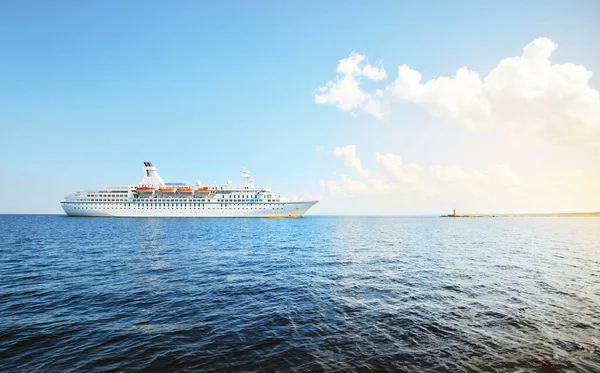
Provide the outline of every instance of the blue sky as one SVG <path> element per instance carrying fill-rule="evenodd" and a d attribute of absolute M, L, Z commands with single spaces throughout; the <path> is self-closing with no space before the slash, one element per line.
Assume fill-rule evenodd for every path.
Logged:
<path fill-rule="evenodd" d="M 386 69 L 388 77 L 385 85 L 365 80 L 361 86 L 371 91 L 393 82 L 399 65 L 405 64 L 420 72 L 424 80 L 453 75 L 462 65 L 486 75 L 504 58 L 520 55 L 523 48 L 538 37 L 550 38 L 560 47 L 551 55 L 554 63 L 572 62 L 594 72 L 600 71 L 599 26 L 600 3 L 596 1 L 554 2 L 550 1 L 502 2 L 491 4 L 477 1 L 391 2 L 370 3 L 349 1 L 315 2 L 248 2 L 56 1 L 40 2 L 26 1 L 0 3 L 0 213 L 61 213 L 58 201 L 71 191 L 111 184 L 137 183 L 142 162 L 152 160 L 165 180 L 192 182 L 199 179 L 206 183 L 238 178 L 242 165 L 254 172 L 257 183 L 285 193 L 322 199 L 315 213 L 433 213 L 471 197 L 416 196 L 408 189 L 392 203 L 346 192 L 336 196 L 322 183 L 343 173 L 340 157 L 331 154 L 338 147 L 354 145 L 364 167 L 376 167 L 373 153 L 396 154 L 426 170 L 440 164 L 477 172 L 495 164 L 509 164 L 518 175 L 545 170 L 539 177 L 559 177 L 576 163 L 592 188 L 599 177 L 597 147 L 543 145 L 533 155 L 515 150 L 530 146 L 510 139 L 498 144 L 496 134 L 469 131 L 451 125 L 412 101 L 395 103 L 393 113 L 380 120 L 358 110 L 350 112 L 315 103 L 315 91 L 336 77 L 336 64 L 355 50 Z M 470 208 L 476 212 L 496 211 L 501 207 L 512 210 L 547 210 L 600 209 L 600 201 L 588 199 L 572 202 L 541 201 L 533 205 L 496 206 L 494 195 L 485 194 Z M 558 168 L 548 167 L 548 154 L 561 154 Z M 599 89 L 598 76 L 592 76 L 589 87 Z"/>

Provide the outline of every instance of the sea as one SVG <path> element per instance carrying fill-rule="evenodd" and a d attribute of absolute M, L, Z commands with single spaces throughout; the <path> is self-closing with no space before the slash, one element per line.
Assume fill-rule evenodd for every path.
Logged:
<path fill-rule="evenodd" d="M 434 216 L 355 217 L 309 216 L 299 219 L 240 219 L 72 218 L 55 215 L 1 215 L 0 220 L 0 372 L 484 372 L 600 372 L 600 218 L 573 217 L 445 218 Z"/>

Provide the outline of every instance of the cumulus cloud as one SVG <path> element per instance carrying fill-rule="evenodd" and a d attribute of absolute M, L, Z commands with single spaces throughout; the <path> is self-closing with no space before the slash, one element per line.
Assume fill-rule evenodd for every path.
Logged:
<path fill-rule="evenodd" d="M 454 76 L 436 78 L 423 82 L 419 72 L 405 65 L 399 66 L 397 79 L 383 90 L 379 90 L 373 95 L 363 91 L 357 76 L 380 76 L 360 65 L 365 57 L 354 52 L 348 59 L 340 61 L 338 81 L 328 83 L 315 98 L 315 102 L 334 104 L 342 110 L 362 109 L 380 119 L 390 111 L 382 105 L 382 98 L 411 102 L 425 107 L 434 116 L 463 124 L 469 129 L 496 128 L 544 139 L 557 144 L 599 143 L 600 139 L 600 92 L 588 86 L 592 73 L 583 66 L 570 63 L 555 64 L 549 59 L 558 46 L 549 38 L 539 38 L 526 45 L 521 55 L 502 59 L 493 70 L 484 76 L 465 67 L 459 68 Z"/>
<path fill-rule="evenodd" d="M 416 71 L 411 69 L 407 65 L 403 65 L 398 68 L 398 78 L 386 88 L 394 98 L 424 105 L 436 116 L 445 117 L 455 120 L 465 119 L 468 125 L 480 123 L 490 114 L 489 102 L 485 98 L 483 85 L 478 73 L 470 71 L 463 67 L 457 71 L 455 78 L 441 77 L 421 84 L 422 75 Z"/>
<path fill-rule="evenodd" d="M 337 147 L 331 152 L 334 156 L 342 158 L 345 166 L 352 168 L 359 171 L 363 171 L 360 160 L 356 154 L 356 145 L 349 145 L 344 147 Z"/>
<path fill-rule="evenodd" d="M 335 181 L 331 180 L 326 181 L 320 178 L 319 183 L 322 188 L 327 190 L 336 194 L 343 194 L 344 190 L 340 187 L 339 187 Z"/>
<path fill-rule="evenodd" d="M 393 154 L 375 153 L 375 160 L 382 170 L 370 170 L 363 167 L 361 160 L 357 155 L 355 144 L 342 147 L 337 147 L 330 153 L 334 156 L 342 159 L 344 165 L 354 175 L 350 176 L 344 173 L 340 173 L 338 180 L 335 184 L 330 186 L 324 181 L 320 182 L 323 188 L 339 192 L 338 187 L 345 193 L 352 194 L 358 193 L 375 194 L 385 194 L 399 190 L 405 185 L 417 183 L 420 177 L 422 169 L 418 164 L 405 164 L 402 160 L 401 156 Z"/>
<path fill-rule="evenodd" d="M 368 64 L 362 69 L 362 74 L 366 77 L 373 80 L 381 80 L 387 78 L 387 74 L 385 70 L 381 64 L 379 67 L 374 67 Z"/>
<path fill-rule="evenodd" d="M 364 182 L 357 180 L 352 179 L 344 174 L 340 174 L 340 182 L 341 188 L 351 194 L 356 193 L 362 193 L 366 192 L 370 189 Z"/>
<path fill-rule="evenodd" d="M 401 193 L 411 191 L 417 193 L 425 191 L 429 193 L 437 189 L 456 190 L 480 190 L 484 188 L 508 188 L 520 185 L 520 179 L 509 164 L 500 164 L 489 167 L 484 170 L 465 170 L 459 167 L 436 165 L 428 168 L 427 173 L 420 164 L 404 162 L 401 156 L 396 154 L 375 152 L 375 159 L 378 169 L 367 169 L 363 167 L 361 160 L 356 153 L 356 145 L 349 145 L 342 147 L 337 147 L 330 153 L 335 157 L 340 158 L 346 168 L 346 172 L 333 172 L 333 176 L 338 180 L 319 181 L 323 191 L 328 191 L 334 194 L 358 194 L 379 196 L 394 193 Z"/>
<path fill-rule="evenodd" d="M 375 154 L 377 163 L 379 163 L 387 173 L 388 173 L 398 182 L 416 183 L 421 175 L 422 167 L 416 164 L 405 164 L 402 160 L 401 156 L 393 154 L 383 154 L 378 152 Z"/>
<path fill-rule="evenodd" d="M 360 81 L 361 75 L 372 80 L 379 80 L 384 79 L 388 76 L 382 66 L 374 67 L 369 64 L 365 56 L 353 51 L 348 58 L 340 60 L 336 70 L 337 74 L 336 80 L 327 82 L 325 86 L 320 87 L 317 91 L 314 99 L 317 104 L 329 104 L 334 105 L 339 109 L 345 111 L 349 111 L 357 109 L 362 109 L 366 112 L 380 119 L 385 116 L 385 109 L 381 102 L 371 94 L 360 89 Z"/>
<path fill-rule="evenodd" d="M 388 86 L 388 90 L 395 98 L 424 105 L 432 114 L 466 124 L 469 128 L 490 127 L 507 128 L 515 132 L 523 132 L 544 137 L 555 143 L 576 143 L 590 141 L 597 141 L 600 134 L 600 96 L 598 91 L 591 88 L 589 83 L 592 73 L 582 66 L 570 63 L 552 64 L 549 58 L 557 46 L 551 39 L 541 38 L 533 41 L 524 48 L 521 56 L 504 59 L 482 80 L 477 72 L 470 71 L 464 67 L 459 69 L 454 77 L 442 77 L 421 83 L 421 74 L 405 65 L 400 66 L 397 80 Z"/>
<path fill-rule="evenodd" d="M 476 184 L 484 186 L 497 187 L 515 186 L 519 184 L 519 178 L 509 165 L 503 164 L 490 167 L 483 171 L 467 171 L 455 166 L 442 166 L 438 165 L 431 167 L 430 172 L 437 180 L 449 183 L 471 184 Z"/>

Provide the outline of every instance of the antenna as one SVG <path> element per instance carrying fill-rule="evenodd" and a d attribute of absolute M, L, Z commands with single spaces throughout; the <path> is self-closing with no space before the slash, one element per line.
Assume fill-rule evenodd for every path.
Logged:
<path fill-rule="evenodd" d="M 241 171 L 241 177 L 244 181 L 246 185 L 252 188 L 254 188 L 254 179 L 253 177 L 248 170 L 244 167 L 243 167 Z"/>

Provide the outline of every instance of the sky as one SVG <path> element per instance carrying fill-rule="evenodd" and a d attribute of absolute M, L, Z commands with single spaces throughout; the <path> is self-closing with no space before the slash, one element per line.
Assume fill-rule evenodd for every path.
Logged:
<path fill-rule="evenodd" d="M 600 34 L 598 1 L 456 1 L 385 1 L 368 3 L 355 1 L 132 1 L 30 1 L 0 2 L 0 213 L 62 213 L 59 201 L 70 192 L 117 184 L 137 184 L 144 161 L 152 161 L 165 181 L 193 183 L 238 182 L 242 166 L 252 171 L 257 184 L 288 196 L 321 201 L 309 212 L 316 214 L 439 214 L 456 209 L 460 213 L 600 212 Z"/>

